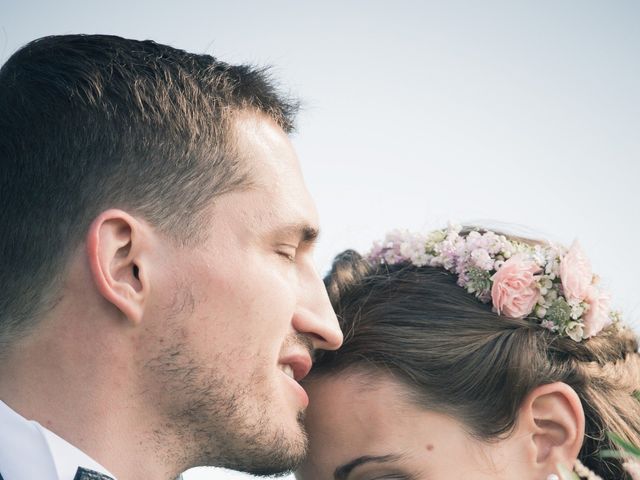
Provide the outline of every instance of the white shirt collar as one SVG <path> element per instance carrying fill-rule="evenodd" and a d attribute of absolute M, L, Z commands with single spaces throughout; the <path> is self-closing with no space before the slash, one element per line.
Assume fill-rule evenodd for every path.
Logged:
<path fill-rule="evenodd" d="M 28 480 L 32 479 L 45 480 L 73 480 L 78 468 L 81 467 L 101 473 L 116 480 L 115 476 L 83 452 L 35 421 L 31 421 L 24 418 L 0 400 L 0 467 L 0 472 L 5 480 Z"/>

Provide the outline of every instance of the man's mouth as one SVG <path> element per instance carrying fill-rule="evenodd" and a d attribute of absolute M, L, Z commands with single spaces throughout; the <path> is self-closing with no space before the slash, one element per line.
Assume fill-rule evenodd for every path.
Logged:
<path fill-rule="evenodd" d="M 292 369 L 291 365 L 280 365 L 280 369 L 288 376 L 293 379 L 295 379 L 294 374 L 293 367 Z"/>
<path fill-rule="evenodd" d="M 311 357 L 307 351 L 301 351 L 290 353 L 286 356 L 280 359 L 278 365 L 284 374 L 298 382 L 308 375 L 312 365 Z"/>

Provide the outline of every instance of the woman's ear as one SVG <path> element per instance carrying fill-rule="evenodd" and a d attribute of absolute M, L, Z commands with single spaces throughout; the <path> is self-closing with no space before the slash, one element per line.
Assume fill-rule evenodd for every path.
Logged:
<path fill-rule="evenodd" d="M 92 279 L 97 289 L 104 298 L 118 309 L 130 322 L 139 323 L 142 319 L 145 300 L 149 286 L 146 277 L 146 269 L 142 260 L 145 244 L 145 232 L 146 226 L 122 210 L 111 209 L 101 213 L 92 223 L 89 229 L 86 240 L 87 255 Z"/>
<path fill-rule="evenodd" d="M 552 473 L 558 473 L 558 465 L 562 465 L 571 470 L 577 458 L 583 442 L 585 425 L 584 412 L 579 397 L 571 387 L 561 381 L 540 386 L 529 393 L 521 405 L 518 419 L 519 427 L 525 430 L 530 437 L 535 469 L 540 472 L 540 478 L 545 478 Z"/>

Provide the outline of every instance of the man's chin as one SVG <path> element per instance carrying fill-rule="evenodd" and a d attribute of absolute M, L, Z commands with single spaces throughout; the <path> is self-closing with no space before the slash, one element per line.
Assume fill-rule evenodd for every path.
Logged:
<path fill-rule="evenodd" d="M 226 468 L 258 476 L 284 476 L 297 469 L 305 459 L 308 446 L 308 441 L 303 422 L 305 413 L 300 411 L 293 426 L 288 428 L 282 428 L 268 441 L 263 441 L 261 446 L 257 440 L 247 451 L 247 455 L 243 457 L 242 461 L 235 464 L 222 465 Z"/>
<path fill-rule="evenodd" d="M 242 465 L 231 465 L 225 466 L 230 469 L 241 471 L 248 474 L 258 476 L 284 476 L 296 470 L 301 465 L 305 458 L 306 454 L 306 448 L 296 451 L 278 452 L 277 456 L 271 456 L 266 463 L 259 460 L 261 459 L 253 458 L 250 464 L 245 463 Z"/>

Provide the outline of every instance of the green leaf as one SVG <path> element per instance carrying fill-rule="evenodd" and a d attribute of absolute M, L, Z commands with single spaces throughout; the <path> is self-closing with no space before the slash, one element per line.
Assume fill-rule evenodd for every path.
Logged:
<path fill-rule="evenodd" d="M 606 450 L 601 450 L 599 453 L 599 457 L 604 458 L 610 458 L 623 459 L 628 457 L 629 455 L 628 453 L 617 450 L 605 449 Z"/>
<path fill-rule="evenodd" d="M 562 326 L 564 329 L 570 321 L 571 308 L 568 304 L 565 299 L 561 297 L 556 299 L 548 309 L 545 318 L 546 318 L 552 321 L 557 325 Z"/>
<path fill-rule="evenodd" d="M 640 459 L 640 448 L 639 448 L 628 442 L 615 433 L 610 432 L 607 435 L 611 441 L 621 448 L 626 453 L 636 457 Z"/>

